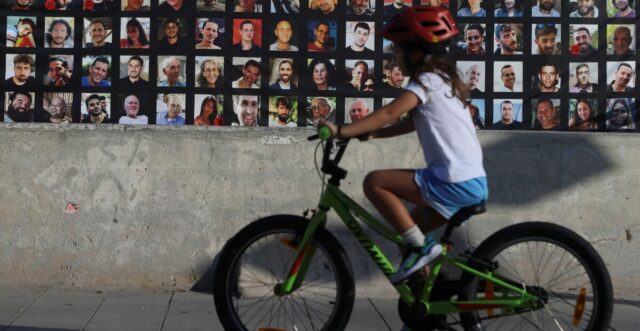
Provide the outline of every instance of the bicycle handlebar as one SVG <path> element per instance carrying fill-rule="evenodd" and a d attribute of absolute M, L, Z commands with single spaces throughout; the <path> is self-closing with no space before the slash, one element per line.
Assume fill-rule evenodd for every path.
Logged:
<path fill-rule="evenodd" d="M 339 185 L 340 180 L 346 178 L 347 171 L 339 167 L 338 165 L 345 151 L 349 141 L 349 139 L 341 140 L 334 144 L 334 140 L 331 130 L 325 126 L 319 126 L 317 134 L 308 137 L 309 141 L 320 139 L 326 142 L 323 152 L 322 164 L 321 171 L 332 176 L 329 180 L 330 184 Z M 331 152 L 335 144 L 339 147 L 339 148 L 333 160 L 330 158 Z"/>

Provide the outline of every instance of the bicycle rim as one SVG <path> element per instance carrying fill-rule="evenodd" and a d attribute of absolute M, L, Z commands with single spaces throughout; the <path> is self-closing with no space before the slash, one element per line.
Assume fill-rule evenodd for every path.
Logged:
<path fill-rule="evenodd" d="M 285 280 L 294 260 L 296 251 L 290 244 L 296 237 L 294 230 L 284 229 L 277 229 L 271 232 L 264 233 L 248 242 L 230 267 L 233 271 L 227 281 L 229 304 L 235 314 L 236 325 L 242 325 L 248 330 L 272 329 L 277 330 L 320 330 L 332 320 L 336 312 L 339 291 L 340 291 L 336 268 L 326 248 L 315 241 L 316 249 L 301 287 L 289 295 L 277 297 L 274 290 L 277 285 Z"/>
<path fill-rule="evenodd" d="M 592 330 L 593 317 L 597 309 L 598 301 L 598 292 L 590 266 L 574 249 L 561 242 L 547 238 L 530 238 L 512 241 L 495 250 L 493 256 L 487 256 L 487 260 L 495 261 L 500 266 L 493 273 L 501 278 L 510 280 L 510 284 L 526 285 L 529 292 L 545 297 L 543 307 L 526 311 L 514 311 L 499 309 L 477 311 L 478 316 L 485 330 Z M 485 299 L 518 298 L 516 293 L 481 282 L 476 280 L 476 298 Z"/>

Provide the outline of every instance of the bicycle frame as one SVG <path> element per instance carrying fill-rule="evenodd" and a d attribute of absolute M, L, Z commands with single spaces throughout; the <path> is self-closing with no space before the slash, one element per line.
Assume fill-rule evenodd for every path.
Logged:
<path fill-rule="evenodd" d="M 394 285 L 400 296 L 408 305 L 412 305 L 417 299 L 424 305 L 429 314 L 440 315 L 480 310 L 490 310 L 496 308 L 504 308 L 509 311 L 541 308 L 537 305 L 538 297 L 527 292 L 525 288 L 518 287 L 493 275 L 491 271 L 483 272 L 468 266 L 463 260 L 447 255 L 448 247 L 444 246 L 442 257 L 433 263 L 420 296 L 416 298 L 408 285 L 404 284 Z M 395 268 L 379 247 L 362 228 L 354 215 L 386 239 L 399 245 L 403 245 L 401 236 L 390 229 L 350 198 L 335 185 L 329 183 L 321 197 L 318 209 L 311 219 L 309 224 L 302 237 L 297 244 L 295 260 L 285 282 L 277 288 L 278 295 L 287 295 L 296 290 L 302 283 L 315 248 L 311 241 L 317 229 L 326 225 L 327 213 L 332 207 L 338 215 L 382 272 L 388 279 L 396 272 Z M 516 296 L 505 299 L 494 299 L 490 297 L 484 299 L 471 301 L 454 301 L 450 300 L 429 302 L 430 295 L 435 284 L 437 276 L 443 263 L 448 263 L 485 281 L 513 292 Z"/>

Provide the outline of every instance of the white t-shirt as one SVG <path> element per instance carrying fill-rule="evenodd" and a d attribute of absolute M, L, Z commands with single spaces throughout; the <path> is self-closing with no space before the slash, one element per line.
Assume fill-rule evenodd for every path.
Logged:
<path fill-rule="evenodd" d="M 452 96 L 451 86 L 444 81 L 438 74 L 429 72 L 420 74 L 419 78 L 424 87 L 412 79 L 405 89 L 414 93 L 422 103 L 412 111 L 412 116 L 428 167 L 432 169 L 435 176 L 446 182 L 453 183 L 460 182 L 479 177 L 486 176 L 483 166 L 482 150 L 469 112 L 458 98 Z"/>
<path fill-rule="evenodd" d="M 148 124 L 148 117 L 145 115 L 140 115 L 135 118 L 131 118 L 127 116 L 122 116 L 119 120 L 119 124 L 128 124 L 141 125 Z"/>

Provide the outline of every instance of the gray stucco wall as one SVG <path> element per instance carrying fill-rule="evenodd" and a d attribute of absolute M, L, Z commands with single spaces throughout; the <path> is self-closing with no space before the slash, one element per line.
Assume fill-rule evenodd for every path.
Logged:
<path fill-rule="evenodd" d="M 0 278 L 3 284 L 39 284 L 43 285 L 126 288 L 174 286 L 188 288 L 203 275 L 226 240 L 242 227 L 256 218 L 276 213 L 300 214 L 317 203 L 321 187 L 313 162 L 314 143 L 305 141 L 312 129 L 281 130 L 232 128 L 92 126 L 79 125 L 63 126 L 0 124 Z M 483 145 L 491 192 L 489 211 L 458 231 L 461 244 L 476 245 L 491 233 L 509 224 L 531 220 L 554 222 L 570 227 L 592 243 L 606 262 L 617 291 L 640 291 L 640 206 L 639 202 L 640 166 L 640 134 L 502 132 L 478 132 Z M 342 187 L 359 202 L 369 205 L 361 193 L 360 183 L 367 172 L 377 168 L 418 167 L 425 165 L 416 138 L 412 136 L 352 144 L 342 165 L 351 172 Z M 393 295 L 391 288 L 368 261 L 366 255 L 337 223 L 333 222 L 330 229 L 347 245 L 358 281 L 358 291 L 373 295 Z M 64 210 L 70 201 L 80 207 L 73 214 Z"/>

